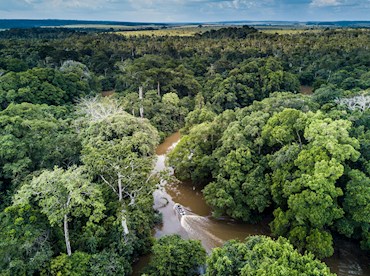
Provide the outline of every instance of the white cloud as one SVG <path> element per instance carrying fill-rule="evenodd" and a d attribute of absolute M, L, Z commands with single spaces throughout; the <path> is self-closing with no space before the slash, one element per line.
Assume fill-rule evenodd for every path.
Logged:
<path fill-rule="evenodd" d="M 274 0 L 261 0 L 257 1 L 245 0 L 225 0 L 221 1 L 210 1 L 209 5 L 215 7 L 215 6 L 222 9 L 249 9 L 253 8 L 262 7 L 274 3 Z"/>
<path fill-rule="evenodd" d="M 102 5 L 105 1 L 100 0 L 96 1 L 82 0 L 52 0 L 51 2 L 54 7 L 58 7 L 77 8 L 93 8 L 93 9 L 101 7 Z"/>
<path fill-rule="evenodd" d="M 127 0 L 12 0 L 18 2 L 25 4 L 29 7 L 44 9 L 65 9 L 63 8 L 72 9 L 98 9 L 105 8 L 110 5 L 117 4 L 127 4 Z"/>
<path fill-rule="evenodd" d="M 312 0 L 312 2 L 310 4 L 311 7 L 323 7 L 338 6 L 342 4 L 339 0 Z"/>

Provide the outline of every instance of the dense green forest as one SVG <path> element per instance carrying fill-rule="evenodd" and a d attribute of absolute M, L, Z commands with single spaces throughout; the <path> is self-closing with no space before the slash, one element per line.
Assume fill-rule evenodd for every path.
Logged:
<path fill-rule="evenodd" d="M 248 26 L 240 28 L 226 28 L 190 37 L 126 37 L 112 33 L 89 33 L 60 29 L 27 29 L 0 31 L 0 275 L 131 275 L 133 261 L 152 251 L 153 259 L 144 273 L 152 275 L 332 275 L 326 265 L 317 259 L 333 256 L 333 235 L 340 235 L 358 242 L 363 250 L 370 249 L 370 29 L 326 29 L 290 34 L 266 34 Z M 152 236 L 153 226 L 161 222 L 161 214 L 153 209 L 153 193 L 162 176 L 153 172 L 156 146 L 168 135 L 181 129 L 182 139 L 168 158 L 179 180 L 190 180 L 204 188 L 203 193 L 215 217 L 227 216 L 240 221 L 254 223 L 271 216 L 270 227 L 274 238 L 255 236 L 243 241 L 230 241 L 207 256 L 199 242 L 170 236 L 155 240 Z M 313 87 L 312 95 L 301 94 L 301 85 Z M 102 98 L 102 92 L 113 96 Z"/>

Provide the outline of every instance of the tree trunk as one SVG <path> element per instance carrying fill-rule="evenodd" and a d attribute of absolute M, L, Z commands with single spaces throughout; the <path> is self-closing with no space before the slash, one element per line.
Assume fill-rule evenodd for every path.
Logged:
<path fill-rule="evenodd" d="M 302 147 L 302 141 L 301 136 L 300 136 L 298 131 L 296 131 L 297 136 L 299 141 L 299 146 L 301 150 Z"/>
<path fill-rule="evenodd" d="M 139 87 L 139 93 L 140 109 L 140 117 L 143 118 L 144 118 L 144 114 L 143 101 L 143 87 Z"/>
<path fill-rule="evenodd" d="M 120 174 L 118 174 L 118 191 L 119 201 L 121 202 L 123 199 L 122 182 L 122 178 Z"/>
<path fill-rule="evenodd" d="M 121 222 L 124 233 L 125 236 L 129 234 L 129 232 L 127 224 L 127 220 L 125 214 L 125 210 L 122 210 L 122 217 Z"/>
<path fill-rule="evenodd" d="M 71 256 L 72 252 L 71 251 L 71 247 L 69 237 L 68 223 L 68 219 L 67 215 L 64 215 L 64 232 L 66 245 L 67 251 L 68 256 Z"/>
<path fill-rule="evenodd" d="M 160 83 L 158 80 L 157 85 L 157 91 L 159 98 L 161 96 Z"/>

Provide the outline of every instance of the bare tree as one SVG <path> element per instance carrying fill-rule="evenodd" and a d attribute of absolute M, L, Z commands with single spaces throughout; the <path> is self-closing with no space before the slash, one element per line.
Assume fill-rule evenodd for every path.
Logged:
<path fill-rule="evenodd" d="M 97 96 L 92 98 L 84 98 L 80 99 L 78 106 L 78 113 L 86 116 L 92 122 L 96 122 L 105 120 L 106 118 L 110 116 L 122 114 L 126 114 L 124 109 L 116 99 L 110 98 L 102 98 Z"/>
<path fill-rule="evenodd" d="M 337 98 L 335 101 L 337 104 L 346 106 L 348 109 L 353 111 L 355 110 L 359 110 L 362 112 L 366 111 L 366 110 L 370 109 L 370 96 L 368 95 L 359 95 L 349 98 L 340 98 L 342 99 Z"/>

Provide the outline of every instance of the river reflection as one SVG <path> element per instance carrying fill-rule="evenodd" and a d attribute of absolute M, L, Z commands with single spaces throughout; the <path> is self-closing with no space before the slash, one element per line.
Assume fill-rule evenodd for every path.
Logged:
<path fill-rule="evenodd" d="M 168 183 L 154 192 L 154 208 L 162 213 L 163 223 L 155 228 L 154 236 L 157 238 L 169 234 L 178 234 L 185 238 L 190 238 L 200 240 L 207 251 L 210 252 L 212 248 L 220 246 L 226 241 L 232 239 L 236 239 L 243 240 L 247 237 L 253 235 L 269 235 L 270 231 L 268 225 L 268 221 L 264 221 L 258 224 L 237 223 L 229 220 L 217 220 L 211 217 L 211 210 L 206 204 L 201 192 L 201 188 L 193 185 L 188 182 L 176 182 L 172 183 Z M 331 271 L 336 273 L 340 276 L 352 275 L 365 276 L 370 276 L 370 259 L 355 243 L 341 239 L 336 241 L 336 252 L 334 256 L 325 260 L 331 269 Z M 158 157 L 155 170 L 159 172 L 167 168 L 165 163 L 166 153 L 175 147 L 180 138 L 179 133 L 175 133 L 166 139 L 157 149 L 157 153 Z M 187 210 L 187 215 L 180 218 L 173 209 L 175 203 L 181 204 Z"/>

